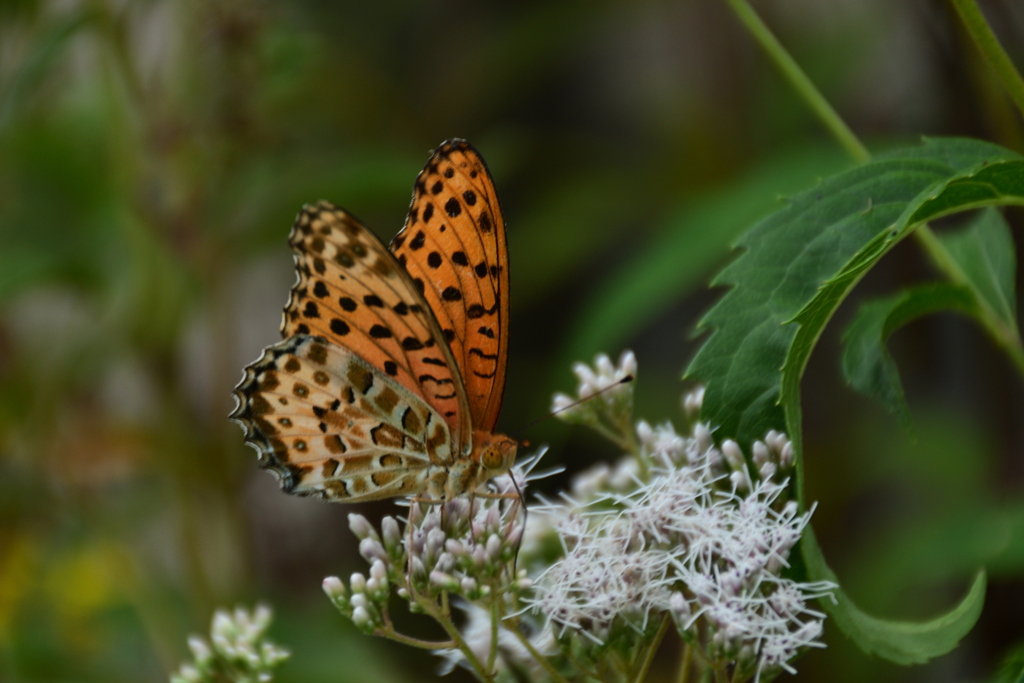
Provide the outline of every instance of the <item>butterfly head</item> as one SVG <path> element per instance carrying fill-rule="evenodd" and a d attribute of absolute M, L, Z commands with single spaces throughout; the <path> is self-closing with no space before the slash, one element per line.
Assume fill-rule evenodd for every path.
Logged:
<path fill-rule="evenodd" d="M 480 443 L 479 452 L 479 462 L 482 467 L 484 476 L 488 479 L 508 471 L 514 463 L 518 444 L 514 439 L 500 434 L 485 434 Z"/>

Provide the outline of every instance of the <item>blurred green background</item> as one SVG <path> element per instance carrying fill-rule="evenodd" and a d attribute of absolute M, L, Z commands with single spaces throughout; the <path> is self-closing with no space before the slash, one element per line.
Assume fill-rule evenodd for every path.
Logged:
<path fill-rule="evenodd" d="M 319 589 L 322 577 L 365 569 L 345 517 L 355 509 L 376 520 L 394 504 L 342 507 L 283 495 L 226 418 L 242 367 L 278 338 L 280 312 L 294 277 L 285 238 L 300 204 L 325 197 L 349 209 L 387 241 L 402 226 L 414 178 L 433 147 L 450 136 L 466 137 L 486 156 L 502 198 L 511 253 L 512 307 L 510 376 L 500 428 L 512 434 L 547 411 L 551 392 L 574 388 L 570 362 L 633 347 L 640 360 L 637 417 L 681 422 L 679 376 L 698 345 L 693 325 L 719 294 L 706 287 L 735 237 L 779 200 L 852 163 L 802 106 L 723 3 L 716 0 L 471 3 L 192 0 L 6 0 L 0 4 L 0 681 L 163 681 L 187 654 L 185 635 L 206 630 L 215 605 L 267 600 L 278 614 L 271 637 L 295 651 L 279 681 L 421 681 L 437 664 L 427 655 L 360 635 L 334 611 Z M 908 440 L 893 417 L 846 388 L 839 374 L 838 337 L 857 304 L 849 302 L 829 330 L 804 379 L 809 496 L 821 502 L 813 520 L 826 554 L 854 599 L 888 618 L 927 617 L 953 604 L 980 562 L 989 563 L 991 582 L 981 623 L 957 650 L 924 668 L 908 669 L 866 659 L 830 627 L 827 648 L 799 660 L 800 680 L 860 681 L 989 680 L 1001 658 L 1024 637 L 1024 390 L 1011 365 L 964 319 L 940 315 L 914 323 L 891 341 L 917 424 L 918 441 Z M 764 0 L 754 5 L 851 126 L 876 151 L 931 135 L 971 135 L 1023 150 L 1024 128 L 944 1 Z M 573 471 L 616 454 L 597 438 L 551 419 L 523 434 Z M 855 300 L 934 276 L 908 241 L 859 286 Z M 1024 65 L 1024 6 L 1012 0 L 981 4 L 1018 65 Z M 675 663 L 667 645 L 651 680 L 669 680 Z M 1019 248 L 1021 214 L 1009 213 Z"/>

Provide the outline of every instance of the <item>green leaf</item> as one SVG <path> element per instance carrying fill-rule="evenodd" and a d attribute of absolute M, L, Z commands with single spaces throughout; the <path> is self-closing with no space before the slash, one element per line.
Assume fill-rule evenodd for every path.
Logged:
<path fill-rule="evenodd" d="M 910 218 L 923 220 L 952 211 L 945 191 L 958 194 L 971 208 L 1003 196 L 1007 203 L 1024 201 L 1015 174 L 1024 174 L 1024 163 L 1018 155 L 988 143 L 964 139 L 934 139 L 918 147 L 898 151 L 822 181 L 819 186 L 790 198 L 786 207 L 760 221 L 738 241 L 744 252 L 718 275 L 714 284 L 732 287 L 700 323 L 713 331 L 685 373 L 707 384 L 702 417 L 742 444 L 748 444 L 772 429 L 799 432 L 799 419 L 788 425 L 781 403 L 784 362 L 789 380 L 796 382 L 824 324 L 851 287 L 885 253 L 909 232 Z M 967 184 L 965 179 L 977 177 L 982 170 L 986 181 Z M 800 314 L 800 326 L 784 325 Z"/>
<path fill-rule="evenodd" d="M 788 206 L 758 223 L 739 241 L 745 252 L 720 274 L 715 283 L 733 286 L 701 322 L 713 331 L 686 374 L 706 382 L 702 418 L 718 426 L 718 433 L 748 444 L 772 429 L 783 429 L 792 439 L 795 454 L 797 498 L 805 508 L 802 463 L 802 422 L 799 388 L 805 365 L 827 322 L 854 285 L 878 260 L 922 222 L 958 211 L 996 204 L 1024 204 L 1024 158 L 997 146 L 969 139 L 930 139 L 917 148 L 899 150 L 823 181 L 818 187 L 793 197 Z M 951 649 L 977 618 L 980 577 L 965 602 L 946 615 L 922 624 L 884 621 L 864 614 L 840 591 L 838 604 L 823 603 L 839 625 L 863 649 L 897 662 L 923 661 Z M 811 535 L 803 550 L 809 578 L 834 580 Z"/>
<path fill-rule="evenodd" d="M 863 304 L 844 335 L 843 372 L 848 383 L 859 392 L 879 400 L 887 410 L 897 415 L 907 431 L 911 430 L 911 418 L 905 400 L 896 365 L 885 346 L 888 339 L 896 330 L 915 319 L 939 310 L 953 310 L 969 314 L 977 314 L 977 304 L 971 290 L 958 284 L 942 282 L 910 288 L 898 294 Z"/>
<path fill-rule="evenodd" d="M 840 588 L 832 592 L 837 602 L 829 608 L 829 612 L 841 630 L 858 644 L 864 652 L 903 665 L 920 664 L 951 651 L 973 627 L 981 613 L 986 589 L 986 573 L 981 569 L 976 575 L 966 596 L 950 611 L 934 619 L 924 622 L 912 622 L 880 619 L 869 615 L 857 608 Z M 809 574 L 820 580 L 828 580 L 838 583 L 836 576 L 827 565 L 811 528 L 807 526 L 801 540 L 802 552 Z M 830 601 L 822 600 L 827 607 Z"/>
<path fill-rule="evenodd" d="M 951 258 L 961 271 L 965 284 L 971 288 L 977 297 L 979 305 L 986 308 L 990 318 L 996 320 L 1002 328 L 1001 332 L 1009 338 L 1019 340 L 1019 333 L 1016 317 L 1016 302 L 1015 285 L 1016 269 L 1015 250 L 1010 228 L 1002 214 L 993 208 L 983 210 L 970 225 L 964 229 L 939 236 L 939 240 L 945 247 Z"/>

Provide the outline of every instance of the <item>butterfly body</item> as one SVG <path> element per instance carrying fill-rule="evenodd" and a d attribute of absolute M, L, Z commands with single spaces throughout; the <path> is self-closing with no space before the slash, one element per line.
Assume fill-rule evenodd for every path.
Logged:
<path fill-rule="evenodd" d="M 235 389 L 237 405 L 231 417 L 244 428 L 246 442 L 256 449 L 261 466 L 275 474 L 287 492 L 345 502 L 413 495 L 449 499 L 472 491 L 513 465 L 517 442 L 493 431 L 503 391 L 507 353 L 508 279 L 504 225 L 489 173 L 476 150 L 458 139 L 439 146 L 417 179 L 407 224 L 388 249 L 356 219 L 327 201 L 303 207 L 288 239 L 295 252 L 297 278 L 283 316 L 282 329 L 284 340 L 267 348 Z"/>

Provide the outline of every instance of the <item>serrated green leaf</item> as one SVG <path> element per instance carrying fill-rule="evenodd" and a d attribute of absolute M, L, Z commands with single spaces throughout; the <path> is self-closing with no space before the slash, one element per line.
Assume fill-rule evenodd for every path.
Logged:
<path fill-rule="evenodd" d="M 858 644 L 866 654 L 878 656 L 898 664 L 908 665 L 924 663 L 953 649 L 973 627 L 981 613 L 986 589 L 986 573 L 982 569 L 976 574 L 968 593 L 955 607 L 944 614 L 926 622 L 914 622 L 879 619 L 860 610 L 841 589 L 834 590 L 836 604 L 832 605 L 827 599 L 822 601 L 841 630 Z M 812 530 L 809 526 L 804 532 L 801 542 L 802 552 L 809 574 L 817 579 L 838 582 L 835 575 L 826 563 Z"/>
<path fill-rule="evenodd" d="M 979 304 L 987 308 L 991 318 L 998 321 L 1005 335 L 1013 339 L 1020 339 L 1016 315 L 1016 298 L 1015 287 L 1016 267 L 1015 250 L 1010 228 L 1005 219 L 997 209 L 989 208 L 983 211 L 964 229 L 940 235 L 939 239 L 962 274 L 964 283 L 972 289 L 977 297 Z"/>
<path fill-rule="evenodd" d="M 977 301 L 967 286 L 942 282 L 911 288 L 895 295 L 864 303 L 843 336 L 844 347 L 842 366 L 845 379 L 856 390 L 881 402 L 885 408 L 897 416 L 906 430 L 911 431 L 911 417 L 905 401 L 897 367 L 886 348 L 887 339 L 898 329 L 915 319 L 940 310 L 953 310 L 969 314 L 977 314 Z"/>
<path fill-rule="evenodd" d="M 798 380 L 809 352 L 821 330 L 821 326 L 783 326 L 799 314 L 812 321 L 817 314 L 825 322 L 848 290 L 887 251 L 908 233 L 908 219 L 918 213 L 926 219 L 950 211 L 943 194 L 945 188 L 962 196 L 973 206 L 981 205 L 981 196 L 996 197 L 1002 185 L 1017 186 L 1006 174 L 995 173 L 997 167 L 1013 165 L 1019 173 L 1024 171 L 1024 159 L 994 144 L 964 139 L 933 139 L 916 148 L 897 151 L 823 181 L 819 186 L 790 198 L 788 205 L 755 225 L 737 243 L 745 251 L 715 279 L 715 284 L 732 287 L 700 323 L 713 331 L 685 373 L 707 384 L 702 417 L 745 445 L 774 429 L 798 432 L 800 420 L 788 425 L 780 402 L 783 364 L 791 366 L 790 378 Z M 951 182 L 959 177 L 976 179 L 973 184 Z"/>
<path fill-rule="evenodd" d="M 755 225 L 738 243 L 746 250 L 715 281 L 732 287 L 701 323 L 714 330 L 686 373 L 706 383 L 702 418 L 719 427 L 719 433 L 748 444 L 772 428 L 788 432 L 796 455 L 795 477 L 798 500 L 805 507 L 802 467 L 802 421 L 799 388 L 804 367 L 828 320 L 855 284 L 888 251 L 924 221 L 961 210 L 996 204 L 1024 204 L 1024 158 L 995 145 L 968 139 L 930 139 L 918 147 L 895 152 L 828 179 L 816 188 L 793 197 L 788 206 Z M 950 650 L 977 619 L 985 579 L 980 575 L 967 599 L 949 614 L 922 624 L 886 621 L 866 615 L 840 592 L 838 604 L 823 603 L 839 625 L 864 650 L 901 663 L 921 662 Z M 804 556 L 809 578 L 834 580 L 808 528 Z"/>

